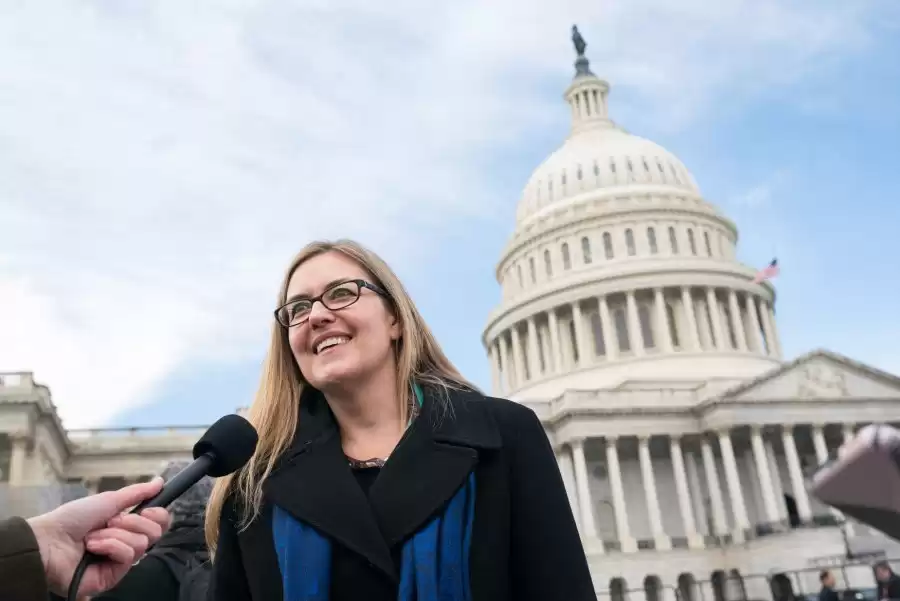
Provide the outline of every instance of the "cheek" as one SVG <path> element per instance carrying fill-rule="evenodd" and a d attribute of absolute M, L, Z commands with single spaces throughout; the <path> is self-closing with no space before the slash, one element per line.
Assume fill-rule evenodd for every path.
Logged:
<path fill-rule="evenodd" d="M 289 331 L 288 342 L 289 340 L 289 345 L 294 356 L 299 358 L 305 353 L 307 346 L 307 338 L 303 332 L 298 328 L 295 328 Z"/>

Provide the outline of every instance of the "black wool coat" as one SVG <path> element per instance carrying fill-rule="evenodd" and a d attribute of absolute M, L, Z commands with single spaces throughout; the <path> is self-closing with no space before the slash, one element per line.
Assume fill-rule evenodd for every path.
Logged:
<path fill-rule="evenodd" d="M 332 540 L 332 556 L 352 557 L 350 569 L 340 573 L 344 596 L 361 600 L 390 599 L 399 581 L 399 552 L 404 542 L 441 510 L 473 471 L 476 479 L 476 501 L 470 556 L 470 586 L 472 601 L 596 601 L 586 558 L 554 454 L 539 419 L 530 409 L 513 402 L 466 391 L 449 391 L 449 409 L 442 409 L 435 390 L 426 388 L 422 408 L 365 496 L 343 453 L 336 424 L 323 398 L 314 392 L 304 396 L 295 438 L 264 484 L 264 502 L 259 516 L 244 530 L 237 528 L 238 512 L 234 498 L 227 499 L 223 508 L 209 599 L 213 601 L 275 601 L 283 598 L 282 579 L 273 540 L 272 521 L 273 503 L 318 530 Z"/>

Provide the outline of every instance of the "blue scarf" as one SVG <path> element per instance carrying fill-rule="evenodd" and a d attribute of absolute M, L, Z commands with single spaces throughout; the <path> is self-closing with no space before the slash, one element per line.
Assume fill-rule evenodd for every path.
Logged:
<path fill-rule="evenodd" d="M 475 503 L 475 475 L 470 474 L 466 482 L 456 493 L 442 514 L 435 517 L 404 544 L 401 555 L 401 576 L 398 601 L 470 601 L 469 576 L 469 558 Z M 283 597 L 285 601 L 329 601 L 331 569 L 331 542 L 310 526 L 298 520 L 276 505 L 273 512 L 273 534 L 283 585 Z M 419 385 L 414 382 L 413 387 L 416 400 L 421 408 L 424 395 Z"/>
<path fill-rule="evenodd" d="M 401 556 L 401 576 L 398 601 L 470 601 L 469 576 L 469 557 L 475 501 L 475 476 L 471 473 L 466 482 L 453 497 L 443 513 L 433 519 L 404 544 Z M 328 601 L 330 592 L 331 544 L 327 538 L 310 526 L 296 519 L 276 505 L 273 514 L 273 535 L 283 582 L 284 601 Z"/>

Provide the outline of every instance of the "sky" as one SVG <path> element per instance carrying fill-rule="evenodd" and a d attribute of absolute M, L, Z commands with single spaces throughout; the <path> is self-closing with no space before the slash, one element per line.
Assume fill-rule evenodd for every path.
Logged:
<path fill-rule="evenodd" d="M 761 267 L 777 255 L 783 272 L 776 282 L 778 326 L 787 358 L 821 346 L 900 374 L 898 207 L 894 185 L 900 121 L 900 5 L 894 0 L 681 0 L 609 0 L 412 2 L 221 0 L 210 2 L 115 0 L 72 1 L 31 0 L 0 3 L 0 371 L 27 370 L 49 387 L 66 427 L 201 425 L 249 403 L 257 385 L 279 283 L 290 257 L 312 238 L 354 237 L 381 253 L 401 276 L 447 353 L 465 375 L 486 389 L 491 381 L 480 333 L 500 297 L 493 270 L 513 229 L 516 204 L 528 176 L 566 137 L 569 113 L 561 97 L 573 74 L 570 26 L 578 22 L 594 72 L 611 82 L 610 116 L 630 132 L 654 140 L 683 159 L 707 198 L 738 224 L 740 260 Z"/>

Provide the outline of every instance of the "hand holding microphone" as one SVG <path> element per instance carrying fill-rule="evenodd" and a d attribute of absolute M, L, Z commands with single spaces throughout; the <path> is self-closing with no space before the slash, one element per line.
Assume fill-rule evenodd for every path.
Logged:
<path fill-rule="evenodd" d="M 133 522 L 139 513 L 144 516 L 162 515 L 166 512 L 156 513 L 155 508 L 166 507 L 205 476 L 220 477 L 234 472 L 243 467 L 254 453 L 258 439 L 255 429 L 243 417 L 234 414 L 223 417 L 210 427 L 193 448 L 194 461 L 166 483 L 157 494 L 141 503 L 128 514 L 117 515 L 106 526 L 113 527 L 118 523 Z M 90 540 L 98 540 L 98 535 L 90 530 L 102 527 L 104 520 L 85 529 L 87 550 L 75 570 L 68 588 L 68 601 L 76 601 L 80 595 L 93 594 L 113 587 L 128 570 L 136 557 L 126 558 L 127 552 L 114 543 L 102 544 Z M 141 495 L 127 497 L 132 500 L 118 509 L 109 507 L 103 517 L 114 515 L 137 502 L 147 498 L 146 491 Z M 133 487 L 128 487 L 114 493 L 103 493 L 108 495 L 123 493 Z M 81 499 L 97 503 L 96 498 Z M 159 483 L 149 483 L 158 489 Z"/>

